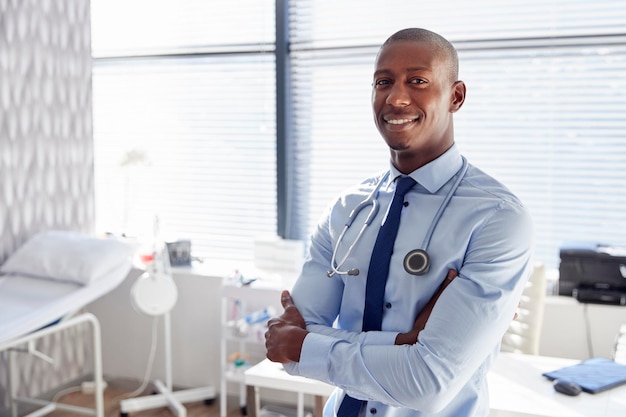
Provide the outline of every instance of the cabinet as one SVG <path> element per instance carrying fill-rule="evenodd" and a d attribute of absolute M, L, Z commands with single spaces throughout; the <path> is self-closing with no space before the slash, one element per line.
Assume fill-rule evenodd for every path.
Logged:
<path fill-rule="evenodd" d="M 220 417 L 227 417 L 227 400 L 229 389 L 233 390 L 238 387 L 239 404 L 242 414 L 246 415 L 246 390 L 244 378 L 244 371 L 265 358 L 264 338 L 266 318 L 262 318 L 257 322 L 247 323 L 246 318 L 253 319 L 265 309 L 269 309 L 270 313 L 279 314 L 283 311 L 280 302 L 280 294 L 283 289 L 287 289 L 278 282 L 266 282 L 259 280 L 246 285 L 224 279 L 221 289 L 221 374 L 220 405 Z"/>
<path fill-rule="evenodd" d="M 595 356 L 608 358 L 612 357 L 615 339 L 622 324 L 626 324 L 626 307 L 614 305 L 594 304 L 585 304 L 578 302 L 575 298 L 566 296 L 547 296 L 545 302 L 545 308 L 541 331 L 539 350 L 539 355 L 583 360 Z"/>

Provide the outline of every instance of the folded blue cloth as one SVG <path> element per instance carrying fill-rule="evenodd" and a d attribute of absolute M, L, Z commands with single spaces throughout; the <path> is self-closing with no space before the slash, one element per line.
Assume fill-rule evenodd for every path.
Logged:
<path fill-rule="evenodd" d="M 551 380 L 564 380 L 578 384 L 585 392 L 592 393 L 596 393 L 604 391 L 626 383 L 626 365 L 618 363 L 605 358 L 591 358 L 580 363 L 541 374 Z"/>

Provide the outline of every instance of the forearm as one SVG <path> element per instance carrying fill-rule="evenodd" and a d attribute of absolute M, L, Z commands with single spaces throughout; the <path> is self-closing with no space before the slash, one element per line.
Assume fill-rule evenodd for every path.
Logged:
<path fill-rule="evenodd" d="M 424 329 L 432 311 L 439 298 L 448 285 L 457 277 L 457 271 L 450 269 L 448 272 L 446 277 L 436 292 L 420 312 L 415 320 L 413 327 L 410 332 L 404 333 L 399 333 L 395 339 L 395 345 L 411 345 L 417 343 L 420 332 Z"/>
<path fill-rule="evenodd" d="M 321 324 L 310 324 L 306 326 L 309 332 L 328 336 L 338 340 L 342 340 L 363 345 L 393 345 L 395 340 L 399 334 L 397 331 L 382 331 L 354 332 L 340 329 Z"/>
<path fill-rule="evenodd" d="M 455 279 L 455 284 L 446 289 L 433 307 L 426 326 L 419 334 L 419 343 L 402 339 L 406 334 L 399 334 L 395 341 L 407 346 L 360 345 L 313 334 L 308 335 L 304 343 L 298 371 L 300 375 L 320 380 L 340 387 L 356 398 L 380 401 L 390 405 L 422 410 L 436 409 L 444 406 L 471 380 L 478 381 L 484 377 L 490 355 L 496 351 L 500 340 L 514 314 L 525 281 L 527 256 L 506 261 L 501 265 L 475 262 L 464 269 L 469 276 L 481 278 L 477 280 L 462 276 Z"/>
<path fill-rule="evenodd" d="M 304 340 L 298 367 L 299 374 L 340 387 L 353 397 L 378 401 L 395 406 L 431 412 L 446 406 L 464 387 L 482 385 L 491 355 L 497 351 L 497 347 L 513 316 L 526 280 L 532 243 L 532 229 L 528 213 L 520 206 L 509 206 L 503 202 L 478 212 L 471 228 L 450 229 L 431 244 L 433 253 L 447 254 L 444 263 L 440 261 L 431 266 L 430 275 L 441 277 L 453 266 L 461 275 L 439 298 L 422 330 L 417 322 L 411 329 L 412 321 L 418 311 L 423 311 L 429 296 L 437 291 L 436 280 L 407 280 L 401 272 L 390 276 L 385 289 L 385 308 L 383 329 L 402 329 L 393 342 L 405 345 L 365 345 L 317 333 L 309 333 Z M 360 319 L 365 282 L 363 278 L 335 277 L 331 279 L 310 280 L 299 294 L 303 304 L 308 328 L 313 324 L 330 326 L 340 312 L 339 326 L 354 331 L 360 330 Z M 409 247 L 399 247 L 397 253 L 406 253 Z"/>
<path fill-rule="evenodd" d="M 420 343 L 400 346 L 369 345 L 365 346 L 329 338 L 316 334 L 309 334 L 304 343 L 298 370 L 300 375 L 320 380 L 344 389 L 352 396 L 361 399 L 373 399 L 393 406 L 424 410 L 443 407 L 473 378 L 481 379 L 481 375 L 476 375 L 477 370 L 482 369 L 481 365 L 497 347 L 501 334 L 498 315 L 494 310 L 491 314 L 487 313 L 488 319 L 481 318 L 481 314 L 491 309 L 499 309 L 496 302 L 487 309 L 475 310 L 472 315 L 462 309 L 454 310 L 458 295 L 446 300 L 444 295 L 440 304 L 434 308 L 428 327 L 420 334 Z M 510 317 L 504 321 L 510 322 Z"/>
<path fill-rule="evenodd" d="M 364 346 L 371 345 L 411 345 L 417 343 L 419 333 L 425 326 L 435 304 L 445 289 L 457 275 L 456 270 L 449 270 L 447 275 L 438 289 L 421 311 L 415 321 L 412 330 L 405 333 L 380 331 L 358 332 L 345 330 L 332 327 L 325 323 L 320 324 L 313 322 L 307 323 L 307 331 L 327 336 L 336 339 L 360 344 Z M 297 287 L 295 292 L 298 293 Z"/>

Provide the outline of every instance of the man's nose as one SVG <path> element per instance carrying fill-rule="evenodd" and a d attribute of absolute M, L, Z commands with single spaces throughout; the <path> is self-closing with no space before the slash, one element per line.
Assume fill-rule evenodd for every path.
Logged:
<path fill-rule="evenodd" d="M 409 105 L 411 101 L 409 93 L 407 86 L 403 83 L 397 83 L 392 86 L 386 101 L 388 105 L 389 104 L 393 106 L 398 106 L 400 107 Z"/>

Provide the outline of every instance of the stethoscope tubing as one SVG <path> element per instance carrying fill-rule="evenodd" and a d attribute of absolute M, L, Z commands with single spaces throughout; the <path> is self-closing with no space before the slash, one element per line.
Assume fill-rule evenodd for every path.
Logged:
<path fill-rule="evenodd" d="M 451 199 L 456 192 L 463 178 L 464 178 L 468 168 L 468 164 L 466 159 L 462 157 L 463 164 L 457 177 L 449 192 L 447 194 L 444 200 L 440 206 L 431 223 L 421 247 L 422 251 L 427 251 L 427 249 L 434 233 L 434 231 L 440 220 L 444 212 L 447 208 Z"/>
<path fill-rule="evenodd" d="M 331 261 L 331 271 L 328 272 L 328 277 L 331 277 L 335 274 L 344 274 L 339 270 L 351 254 L 366 229 L 371 223 L 377 215 L 379 208 L 379 204 L 377 197 L 379 191 L 382 185 L 390 175 L 390 171 L 387 171 L 367 198 L 357 205 L 351 212 L 337 240 L 337 242 L 333 250 Z M 352 243 L 348 248 L 343 258 L 336 264 L 335 263 L 339 245 L 347 231 L 360 212 L 371 204 L 372 206 L 364 223 Z M 345 274 L 351 275 L 350 270 L 345 272 Z"/>
<path fill-rule="evenodd" d="M 340 269 L 351 254 L 364 233 L 365 229 L 369 226 L 376 216 L 379 209 L 379 204 L 377 200 L 378 194 L 382 185 L 391 173 L 387 171 L 367 198 L 357 205 L 351 212 L 341 232 L 333 249 L 331 260 L 331 270 L 327 271 L 327 276 L 331 277 L 336 274 L 341 275 L 348 275 L 355 276 L 359 274 L 358 269 L 353 268 L 346 271 L 340 271 Z M 435 230 L 443 214 L 447 208 L 451 199 L 458 188 L 468 169 L 468 164 L 466 159 L 462 157 L 463 164 L 453 185 L 442 202 L 431 223 L 420 249 L 414 251 L 422 251 L 427 261 L 429 259 L 427 250 Z M 336 256 L 340 245 L 347 231 L 360 212 L 371 204 L 372 206 L 363 225 L 355 238 L 340 261 L 336 264 Z M 417 275 L 427 272 L 429 266 L 426 266 L 424 272 L 420 273 L 407 272 Z"/>

